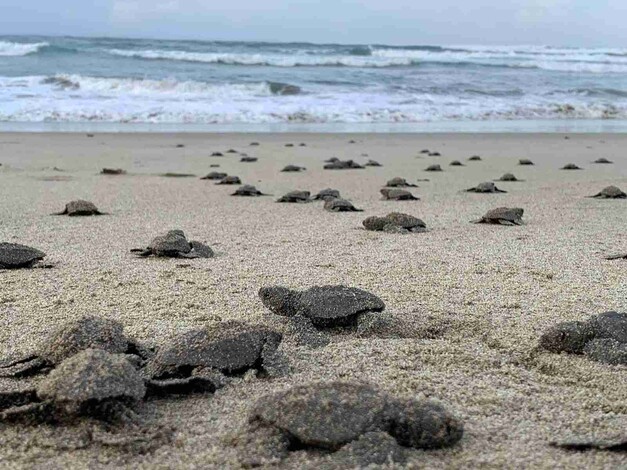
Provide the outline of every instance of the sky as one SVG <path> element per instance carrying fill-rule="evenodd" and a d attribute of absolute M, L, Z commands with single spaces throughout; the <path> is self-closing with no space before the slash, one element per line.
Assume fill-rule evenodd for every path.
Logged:
<path fill-rule="evenodd" d="M 173 39 L 239 40 L 250 41 L 301 41 L 323 43 L 441 44 L 445 45 L 466 44 L 505 45 L 518 44 L 592 47 L 627 47 L 627 0 L 291 0 L 0 0 L 0 35 L 30 34 L 53 35 L 137 37 Z"/>

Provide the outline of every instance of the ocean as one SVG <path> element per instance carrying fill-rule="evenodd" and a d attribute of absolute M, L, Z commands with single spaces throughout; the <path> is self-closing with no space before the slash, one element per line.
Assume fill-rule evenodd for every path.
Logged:
<path fill-rule="evenodd" d="M 433 129 L 496 128 L 515 124 L 513 128 L 539 127 L 554 129 L 627 129 L 627 48 L 574 48 L 539 46 L 411 46 L 187 41 L 136 39 L 20 36 L 0 36 L 0 129 L 40 126 L 58 130 L 71 125 L 108 125 L 110 129 L 146 129 L 155 124 L 176 129 L 208 129 L 214 126 L 231 129 L 284 128 L 356 129 L 363 128 Z"/>

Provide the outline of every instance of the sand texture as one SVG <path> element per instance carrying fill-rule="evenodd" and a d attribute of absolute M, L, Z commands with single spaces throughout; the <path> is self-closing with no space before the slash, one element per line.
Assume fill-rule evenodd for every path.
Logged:
<path fill-rule="evenodd" d="M 284 324 L 263 307 L 256 293 L 263 286 L 278 284 L 300 289 L 316 285 L 343 284 L 368 290 L 384 299 L 395 326 L 391 332 L 360 337 L 353 332 L 333 333 L 330 345 L 319 349 L 302 348 L 286 337 L 281 347 L 293 370 L 289 376 L 273 379 L 241 378 L 215 393 L 149 401 L 139 409 L 145 428 L 155 432 L 140 448 L 111 445 L 110 439 L 89 444 L 84 435 L 108 432 L 91 423 L 66 427 L 0 425 L 0 468 L 241 468 L 242 436 L 250 406 L 261 395 L 315 380 L 358 380 L 371 382 L 391 394 L 438 398 L 465 422 L 465 434 L 459 445 L 445 450 L 411 452 L 408 468 L 581 468 L 614 469 L 627 467 L 626 453 L 564 451 L 550 447 L 547 442 L 572 435 L 604 438 L 627 437 L 627 368 L 591 362 L 586 357 L 533 352 L 540 334 L 558 321 L 581 320 L 608 310 L 627 311 L 627 260 L 606 261 L 603 256 L 627 251 L 627 200 L 587 199 L 609 184 L 627 191 L 627 135 L 445 135 L 388 135 L 204 134 L 168 135 L 0 134 L 0 241 L 22 243 L 43 250 L 55 268 L 0 271 L 0 356 L 33 351 L 48 331 L 65 320 L 90 314 L 119 320 L 134 338 L 156 347 L 184 330 L 232 318 L 279 328 Z M 136 258 L 128 250 L 145 247 L 153 237 L 171 229 L 183 229 L 188 237 L 209 244 L 218 256 L 209 260 Z M 333 187 L 364 212 L 331 213 L 323 210 L 323 203 L 279 204 L 274 200 L 291 190 L 317 191 Z M 402 211 L 423 219 L 430 231 L 406 235 L 365 231 L 360 223 L 365 217 Z M 213 170 L 224 171 L 272 196 L 249 198 L 229 196 L 238 186 L 222 186 L 198 178 Z M 476 225 L 469 223 L 499 205 L 525 209 L 523 226 Z M 409 189 L 420 201 L 382 201 L 379 189 L 395 175 L 419 185 Z M 87 199 L 109 215 L 94 217 L 51 216 L 72 199 Z M 384 166 L 342 171 L 322 170 L 324 159 L 377 160 Z M 496 179 L 510 171 L 525 182 L 496 182 L 507 194 L 474 194 L 462 190 Z M 275 467 L 300 468 L 315 464 L 316 455 L 299 450 Z M 211 158 L 210 153 L 234 148 L 259 160 L 242 164 L 237 153 Z M 0 389 L 8 390 L 40 379 L 0 379 Z M 100 176 L 102 167 L 126 169 L 127 175 Z M 302 173 L 279 172 L 287 163 L 307 167 Z M 157 175 L 168 172 L 190 173 L 198 177 L 168 178 Z M 582 167 L 582 171 L 558 170 L 570 161 Z M 423 172 L 429 164 L 441 164 L 443 172 Z M 520 158 L 533 159 L 535 166 L 517 166 Z M 424 148 L 442 153 L 436 158 L 419 153 Z M 602 156 L 615 164 L 592 164 Z M 449 167 L 451 160 L 461 160 L 465 166 Z M 483 161 L 468 162 L 477 153 Z"/>

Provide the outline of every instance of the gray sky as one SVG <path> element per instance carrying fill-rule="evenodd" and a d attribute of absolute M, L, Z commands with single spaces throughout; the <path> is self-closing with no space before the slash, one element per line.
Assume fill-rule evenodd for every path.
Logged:
<path fill-rule="evenodd" d="M 0 0 L 0 34 L 100 35 L 113 36 L 195 39 L 248 40 L 407 44 L 535 44 L 627 47 L 627 0 L 292 0 Z"/>

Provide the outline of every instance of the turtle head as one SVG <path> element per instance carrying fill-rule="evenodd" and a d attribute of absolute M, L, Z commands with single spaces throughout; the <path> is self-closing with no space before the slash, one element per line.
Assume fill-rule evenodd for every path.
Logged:
<path fill-rule="evenodd" d="M 298 308 L 298 301 L 299 293 L 282 286 L 271 286 L 269 287 L 263 287 L 260 289 L 258 294 L 264 306 L 274 313 L 278 315 L 291 317 L 297 314 Z"/>

